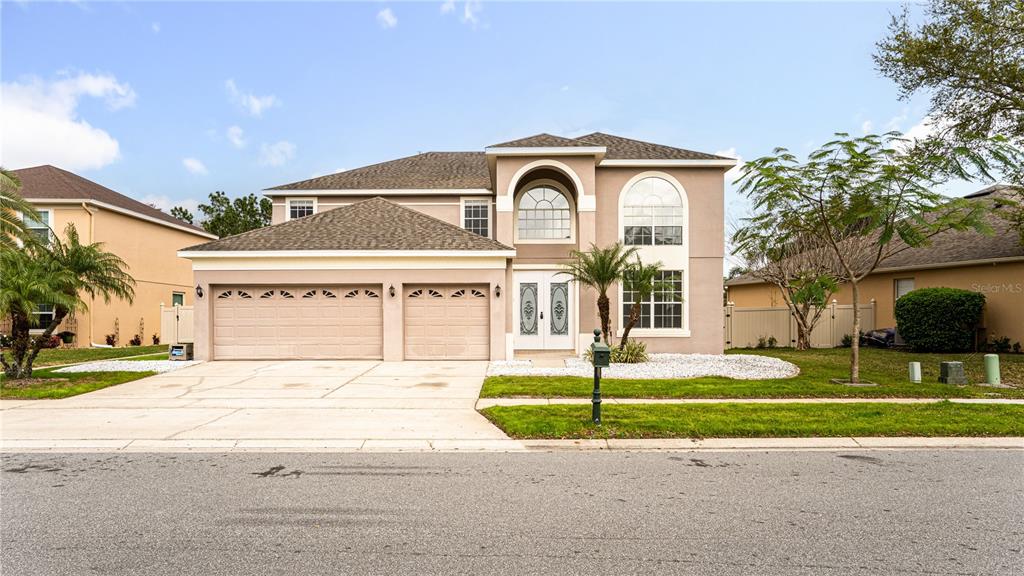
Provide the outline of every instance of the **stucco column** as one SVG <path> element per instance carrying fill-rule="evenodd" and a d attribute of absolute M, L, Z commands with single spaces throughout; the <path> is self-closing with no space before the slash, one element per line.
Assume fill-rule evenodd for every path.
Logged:
<path fill-rule="evenodd" d="M 404 357 L 404 330 L 403 305 L 404 291 L 403 284 L 393 278 L 387 278 L 382 286 L 383 344 L 383 361 L 402 361 Z M 391 297 L 388 291 L 392 285 L 395 289 L 395 296 Z"/>
<path fill-rule="evenodd" d="M 580 286 L 579 317 L 579 336 L 578 345 L 581 351 L 593 341 L 593 329 L 601 326 L 597 312 L 597 295 L 593 290 L 585 286 Z M 596 211 L 579 211 L 578 216 L 578 230 L 579 250 L 586 251 L 590 249 L 592 244 L 596 244 Z"/>

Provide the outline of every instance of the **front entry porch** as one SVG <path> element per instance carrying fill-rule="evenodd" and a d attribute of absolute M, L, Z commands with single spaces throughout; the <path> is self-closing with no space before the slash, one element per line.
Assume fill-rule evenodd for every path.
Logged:
<path fill-rule="evenodd" d="M 515 350 L 559 350 L 571 353 L 575 351 L 575 337 L 578 320 L 578 292 L 575 284 L 570 277 L 556 270 L 518 270 L 514 272 L 513 311 L 513 342 Z"/>

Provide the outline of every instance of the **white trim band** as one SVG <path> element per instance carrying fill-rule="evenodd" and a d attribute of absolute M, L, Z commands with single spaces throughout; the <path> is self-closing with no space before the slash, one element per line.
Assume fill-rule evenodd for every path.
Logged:
<path fill-rule="evenodd" d="M 452 250 L 448 251 L 440 250 L 280 250 L 226 251 L 211 250 L 207 251 L 183 250 L 177 253 L 178 257 L 193 259 L 218 258 L 381 258 L 394 257 L 417 258 L 511 258 L 516 256 L 516 250 Z"/>
<path fill-rule="evenodd" d="M 597 165 L 600 167 L 724 167 L 733 167 L 737 165 L 738 161 L 734 159 L 665 159 L 661 160 L 651 159 L 604 159 Z"/>
<path fill-rule="evenodd" d="M 403 196 L 426 195 L 478 195 L 493 196 L 493 191 L 485 188 L 451 189 L 440 188 L 436 189 L 314 189 L 310 190 L 300 189 L 287 189 L 283 190 L 269 189 L 263 190 L 264 195 L 269 197 L 286 196 Z"/>

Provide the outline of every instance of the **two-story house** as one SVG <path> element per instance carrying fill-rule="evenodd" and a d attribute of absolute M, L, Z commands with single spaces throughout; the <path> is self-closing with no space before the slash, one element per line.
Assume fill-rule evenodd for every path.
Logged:
<path fill-rule="evenodd" d="M 21 195 L 38 210 L 39 220 L 27 219 L 28 227 L 46 243 L 63 237 L 67 224 L 74 224 L 83 244 L 102 243 L 105 250 L 119 256 L 128 266 L 128 272 L 136 281 L 135 296 L 132 302 L 116 299 L 109 301 L 83 294 L 87 308 L 68 317 L 57 330 L 75 333 L 73 344 L 78 347 L 105 345 L 107 336 L 117 334 L 117 345 L 127 345 L 134 336 L 139 335 L 143 344 L 152 344 L 152 337 L 160 333 L 160 306 L 185 305 L 192 303 L 192 273 L 189 261 L 179 258 L 176 253 L 180 248 L 217 237 L 201 228 L 175 218 L 155 208 L 65 170 L 48 165 L 11 171 L 21 180 Z M 36 310 L 40 326 L 53 320 L 54 309 L 45 303 Z"/>
<path fill-rule="evenodd" d="M 599 326 L 595 293 L 559 272 L 573 251 L 620 242 L 637 248 L 642 261 L 661 261 L 670 290 L 657 293 L 644 303 L 642 320 L 632 335 L 646 342 L 650 352 L 723 352 L 722 298 L 724 173 L 736 163 L 733 159 L 599 133 L 571 139 L 542 134 L 469 152 L 430 152 L 271 188 L 264 192 L 274 201 L 272 226 L 184 249 L 180 254 L 192 260 L 196 284 L 195 333 L 196 357 L 203 359 L 323 358 L 430 359 L 507 359 L 518 350 L 558 350 L 576 354 L 593 341 L 593 329 Z M 611 293 L 614 331 L 619 332 L 634 296 L 620 286 Z"/>

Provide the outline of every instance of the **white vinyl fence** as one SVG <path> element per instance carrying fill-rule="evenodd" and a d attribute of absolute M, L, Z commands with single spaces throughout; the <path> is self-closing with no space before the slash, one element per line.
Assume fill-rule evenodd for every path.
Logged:
<path fill-rule="evenodd" d="M 175 306 L 169 307 L 161 306 L 161 343 L 167 345 L 187 343 L 193 343 L 193 306 Z"/>
<path fill-rule="evenodd" d="M 766 342 L 769 337 L 774 336 L 779 347 L 791 347 L 797 344 L 797 327 L 788 307 L 737 308 L 730 302 L 724 309 L 725 337 L 725 348 L 755 347 L 762 337 Z M 853 305 L 838 305 L 834 300 L 823 313 L 811 334 L 811 346 L 815 348 L 827 348 L 840 346 L 844 335 L 853 335 Z M 861 331 L 866 332 L 875 329 L 875 314 L 876 304 L 873 299 L 870 303 L 861 305 Z"/>

